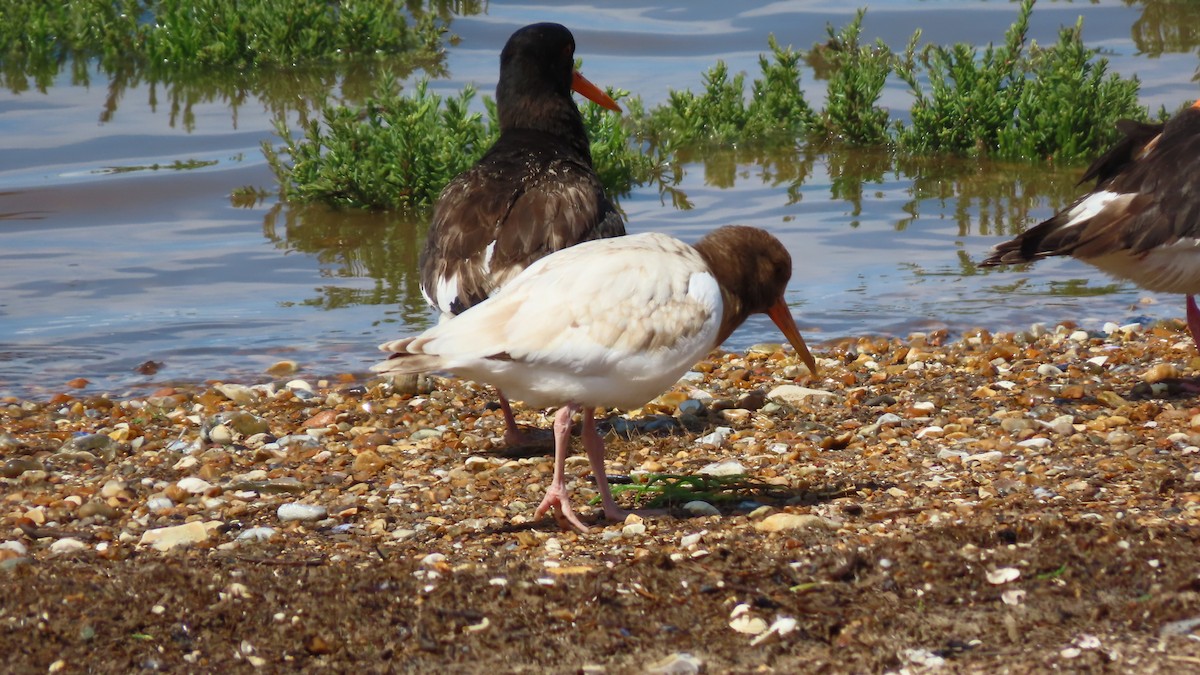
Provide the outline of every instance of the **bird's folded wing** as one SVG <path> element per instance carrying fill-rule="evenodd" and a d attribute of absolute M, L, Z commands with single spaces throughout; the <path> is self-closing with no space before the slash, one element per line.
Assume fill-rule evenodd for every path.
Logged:
<path fill-rule="evenodd" d="M 479 358 L 533 362 L 577 370 L 593 370 L 662 350 L 694 349 L 699 341 L 711 341 L 720 315 L 720 291 L 696 250 L 664 235 L 636 235 L 581 244 L 538 261 L 488 301 L 412 340 L 407 349 L 440 356 L 448 369 Z"/>

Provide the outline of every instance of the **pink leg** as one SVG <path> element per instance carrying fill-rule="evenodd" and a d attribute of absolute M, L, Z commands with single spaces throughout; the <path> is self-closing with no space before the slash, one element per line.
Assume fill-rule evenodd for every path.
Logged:
<path fill-rule="evenodd" d="M 572 527 L 581 532 L 587 532 L 589 528 L 582 523 L 574 513 L 571 507 L 565 479 L 565 460 L 569 449 L 571 422 L 574 412 L 581 407 L 577 404 L 568 404 L 560 409 L 556 415 L 554 424 L 555 446 L 555 455 L 552 481 L 543 499 L 535 511 L 535 517 L 539 518 L 553 507 L 555 511 L 555 517 L 561 527 Z M 590 409 L 586 409 L 585 420 L 590 418 Z"/>
<path fill-rule="evenodd" d="M 1187 295 L 1187 321 L 1189 329 L 1197 346 L 1200 347 L 1200 308 L 1198 308 L 1193 295 Z"/>
<path fill-rule="evenodd" d="M 584 408 L 582 415 L 582 428 L 581 437 L 589 460 L 589 464 L 601 496 L 605 519 L 612 521 L 624 521 L 629 514 L 634 513 L 644 516 L 653 516 L 666 515 L 668 511 L 661 509 L 640 509 L 632 511 L 619 508 L 614 499 L 606 476 L 605 463 L 605 450 L 603 441 L 596 429 L 594 417 L 594 408 Z"/>
<path fill-rule="evenodd" d="M 603 441 L 596 429 L 593 408 L 584 408 L 582 412 L 582 425 L 581 438 L 586 451 L 590 467 L 600 493 L 605 516 L 608 520 L 617 521 L 623 521 L 629 512 L 619 508 L 612 496 L 610 487 L 607 480 L 605 466 L 605 450 Z"/>

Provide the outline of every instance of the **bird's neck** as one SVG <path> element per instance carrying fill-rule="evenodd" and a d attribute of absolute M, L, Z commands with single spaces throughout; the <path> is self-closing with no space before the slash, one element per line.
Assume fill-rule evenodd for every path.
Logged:
<path fill-rule="evenodd" d="M 746 319 L 750 313 L 737 289 L 742 280 L 731 265 L 728 253 L 708 239 L 702 239 L 693 246 L 704 260 L 720 288 L 722 303 L 722 318 L 714 347 L 724 342 Z"/>
<path fill-rule="evenodd" d="M 501 133 L 518 130 L 533 130 L 557 137 L 590 162 L 590 145 L 580 112 L 570 96 L 557 93 L 534 95 L 528 94 L 520 95 L 498 91 L 497 103 Z"/>

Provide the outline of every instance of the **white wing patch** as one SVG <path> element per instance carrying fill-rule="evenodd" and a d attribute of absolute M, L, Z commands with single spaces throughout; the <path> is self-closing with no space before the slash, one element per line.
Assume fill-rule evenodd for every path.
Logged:
<path fill-rule="evenodd" d="M 722 310 L 722 299 L 719 285 L 710 272 L 696 272 L 691 275 L 688 284 L 688 296 L 710 311 L 719 315 Z"/>
<path fill-rule="evenodd" d="M 435 303 L 426 295 L 427 300 L 431 305 L 435 304 L 440 311 L 445 314 L 450 314 L 452 311 L 452 304 L 457 297 L 459 292 L 459 285 L 457 275 L 451 274 L 437 280 L 435 290 L 437 302 Z"/>
<path fill-rule="evenodd" d="M 491 267 L 497 241 L 493 240 L 486 247 L 482 256 L 480 266 L 483 272 L 483 276 L 487 276 L 491 274 Z"/>
<path fill-rule="evenodd" d="M 1105 190 L 1099 190 L 1091 194 L 1070 209 L 1067 214 L 1069 218 L 1068 222 L 1063 225 L 1064 228 L 1075 226 L 1088 221 L 1096 216 L 1108 207 L 1110 203 L 1119 198 L 1124 197 L 1131 200 L 1132 195 L 1113 192 Z"/>

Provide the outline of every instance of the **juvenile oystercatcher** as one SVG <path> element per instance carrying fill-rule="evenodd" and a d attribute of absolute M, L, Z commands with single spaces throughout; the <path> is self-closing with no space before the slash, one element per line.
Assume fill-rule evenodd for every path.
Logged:
<path fill-rule="evenodd" d="M 1194 339 L 1200 346 L 1200 312 L 1193 295 L 1200 292 L 1200 179 L 1191 172 L 1200 158 L 1200 100 L 1162 124 L 1149 124 L 1126 120 L 1117 123 L 1124 137 L 1089 167 L 1080 182 L 1096 179 L 1095 188 L 1047 220 L 995 248 L 981 266 L 1029 262 L 1050 256 L 1071 255 L 1117 278 L 1128 280 L 1149 291 L 1187 294 L 1187 324 Z"/>
<path fill-rule="evenodd" d="M 590 240 L 625 235 L 623 220 L 606 196 L 593 165 L 582 117 L 571 95 L 572 89 L 609 110 L 620 111 L 619 105 L 574 69 L 575 39 L 566 27 L 552 23 L 538 23 L 521 28 L 512 35 L 501 52 L 496 101 L 501 133 L 498 140 L 474 166 L 455 177 L 443 190 L 434 208 L 428 236 L 419 259 L 421 291 L 430 305 L 446 318 L 460 314 L 489 297 L 531 263 L 552 252 Z M 502 390 L 498 395 L 506 424 L 505 442 L 512 446 L 525 442 Z"/>
<path fill-rule="evenodd" d="M 392 356 L 373 367 L 376 372 L 402 374 L 445 369 L 465 378 L 490 383 L 534 406 L 561 405 L 554 422 L 555 454 L 553 479 L 535 515 L 553 508 L 560 525 L 587 530 L 571 509 L 564 474 L 573 413 L 582 412 L 582 439 L 602 500 L 605 517 L 615 521 L 627 515 L 614 502 L 604 471 L 604 444 L 595 427 L 595 407 L 636 408 L 677 382 L 682 374 L 728 337 L 752 313 L 767 313 L 815 375 L 817 366 L 791 316 L 783 296 L 792 271 L 790 255 L 779 240 L 759 228 L 726 225 L 691 246 L 663 234 L 649 233 L 585 242 L 537 260 L 488 299 L 464 313 L 418 335 L 388 342 L 379 347 Z"/>

